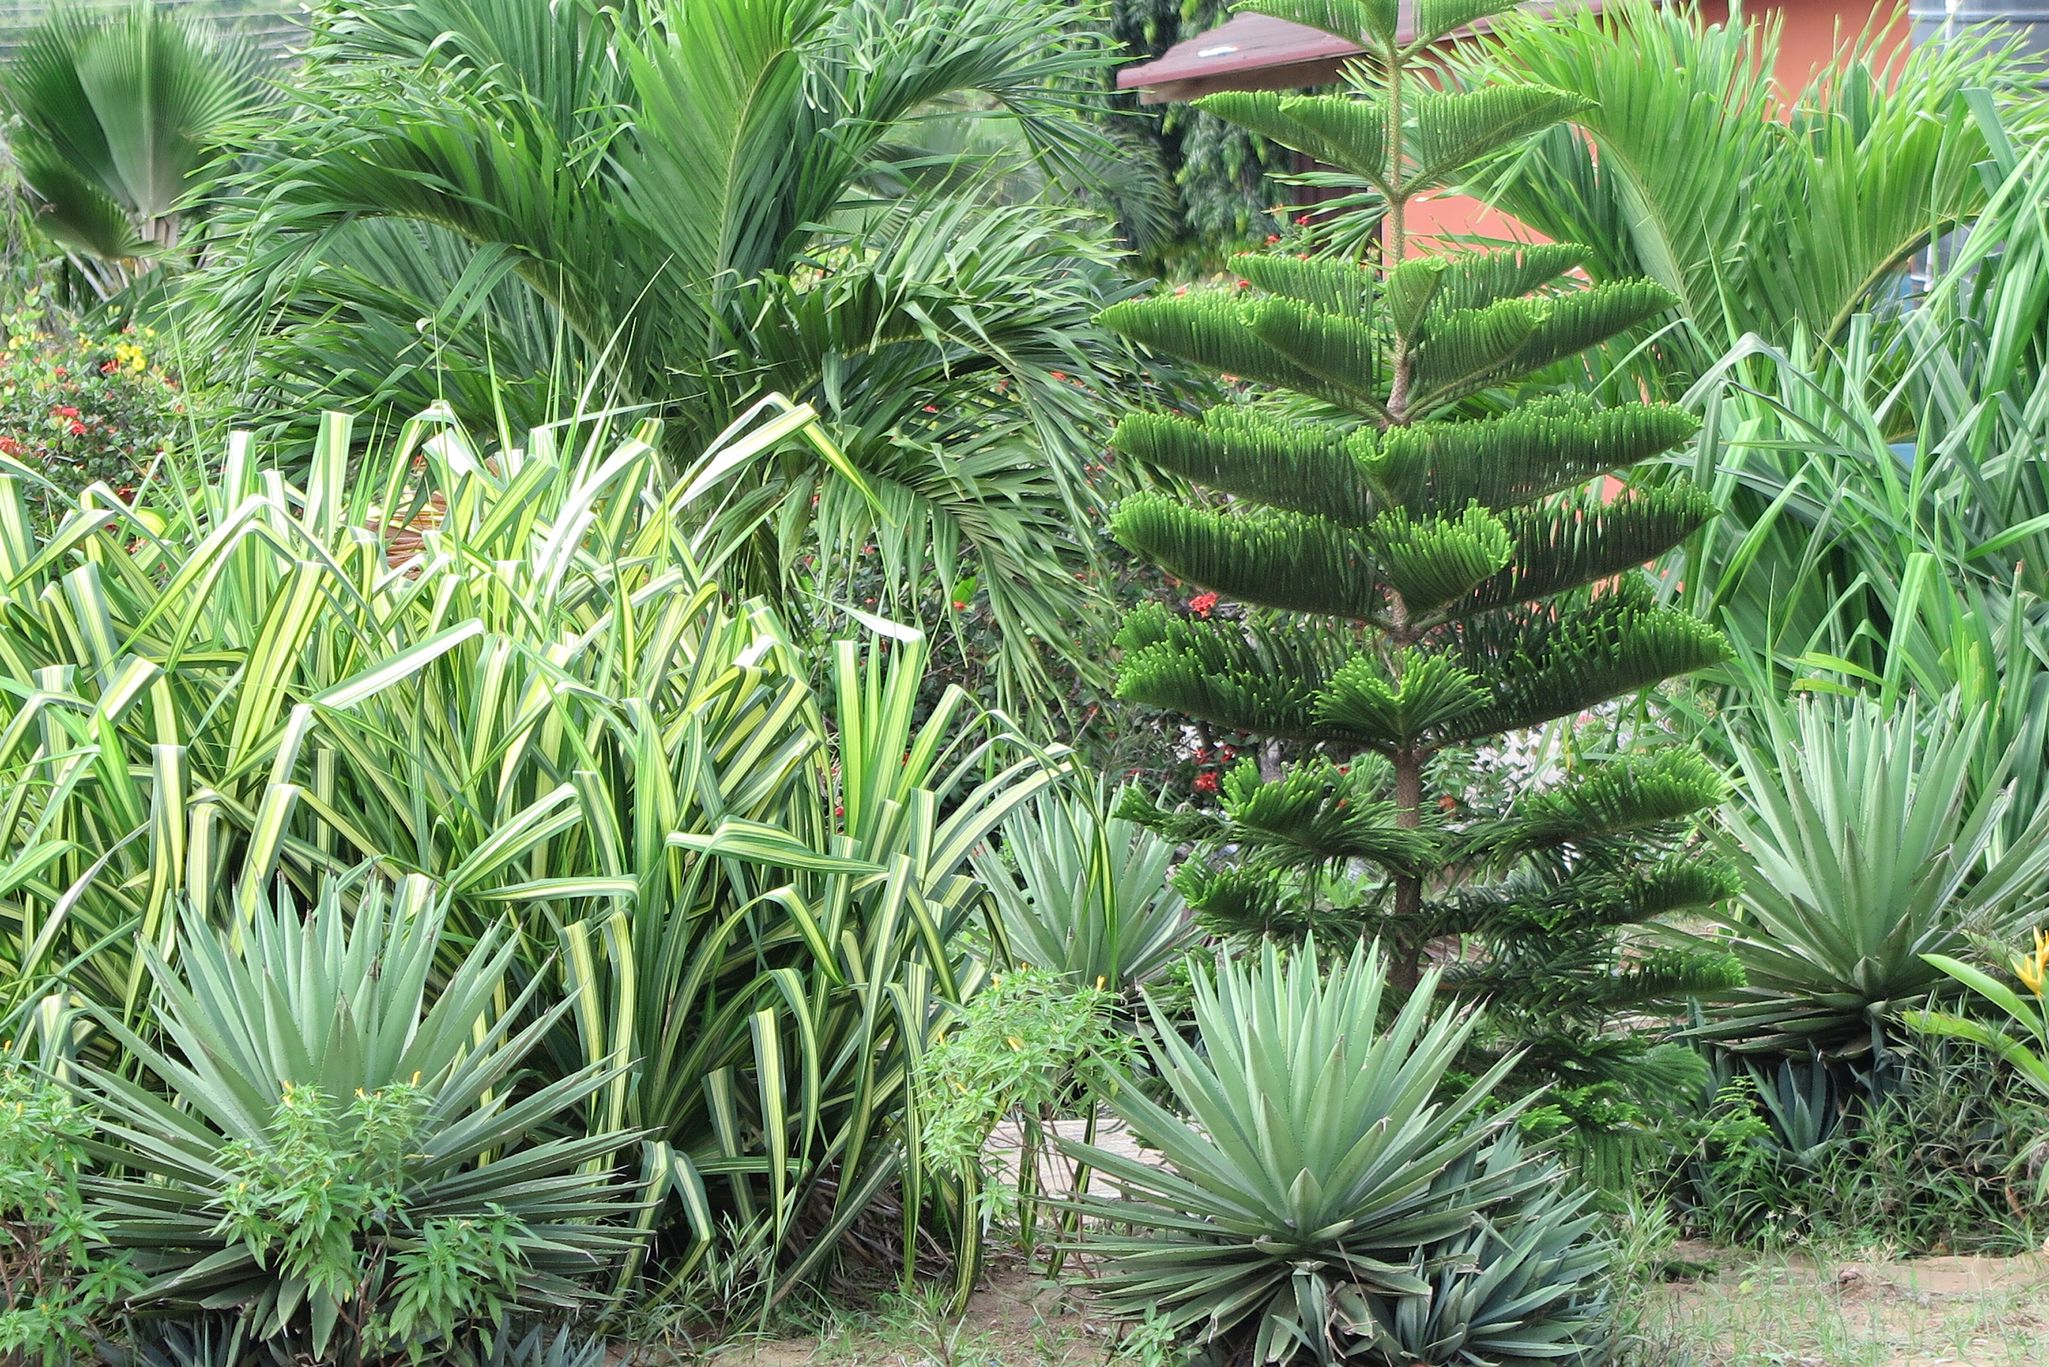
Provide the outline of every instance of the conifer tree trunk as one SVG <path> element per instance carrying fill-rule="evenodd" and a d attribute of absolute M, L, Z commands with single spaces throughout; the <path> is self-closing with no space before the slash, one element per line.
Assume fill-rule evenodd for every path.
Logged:
<path fill-rule="evenodd" d="M 1387 49 L 1388 181 L 1390 195 L 1382 237 L 1382 278 L 1401 264 L 1407 252 L 1406 199 L 1400 194 L 1403 156 L 1403 88 L 1406 72 L 1393 44 Z M 1397 872 L 1393 877 L 1395 937 L 1390 957 L 1392 985 L 1405 994 L 1414 990 L 1420 982 L 1427 945 L 1418 925 L 1422 910 L 1423 882 L 1419 874 Z M 1403 747 L 1392 756 L 1396 826 L 1404 830 L 1419 830 L 1422 822 L 1422 772 L 1425 756 L 1414 747 Z M 1413 368 L 1409 346 L 1398 328 L 1391 337 L 1389 393 L 1382 430 L 1406 425 Z M 1397 591 L 1390 594 L 1390 614 L 1394 627 L 1388 634 L 1387 669 L 1398 684 L 1401 674 L 1401 652 L 1416 640 L 1403 596 Z"/>

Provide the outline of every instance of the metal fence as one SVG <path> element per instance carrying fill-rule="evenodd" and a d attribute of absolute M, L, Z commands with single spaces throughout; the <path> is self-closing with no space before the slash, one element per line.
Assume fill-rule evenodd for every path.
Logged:
<path fill-rule="evenodd" d="M 304 32 L 304 5 L 298 0 L 154 0 L 159 6 L 203 16 L 251 36 L 259 45 L 280 52 L 298 43 Z M 93 8 L 120 8 L 134 0 L 0 0 L 0 62 L 11 56 L 22 32 L 40 20 L 57 3 Z"/>

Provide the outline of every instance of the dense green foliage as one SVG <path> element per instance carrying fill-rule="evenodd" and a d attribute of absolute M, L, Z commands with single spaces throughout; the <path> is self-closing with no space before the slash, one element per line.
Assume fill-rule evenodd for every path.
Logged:
<path fill-rule="evenodd" d="M 1002 757 L 956 691 L 922 703 L 923 641 L 903 629 L 827 647 L 826 687 L 765 606 L 731 601 L 697 577 L 693 548 L 675 517 L 690 489 L 661 475 L 652 433 L 542 432 L 486 465 L 457 431 L 417 425 L 349 475 L 347 423 L 334 420 L 309 458 L 310 483 L 297 489 L 239 439 L 218 482 L 198 482 L 180 465 L 124 502 L 91 490 L 45 535 L 30 528 L 17 481 L 3 481 L 6 675 L 42 686 L 6 699 L 6 984 L 24 1007 L 59 977 L 115 1027 L 141 1032 L 163 998 L 150 958 L 177 950 L 180 904 L 218 919 L 280 882 L 305 899 L 363 860 L 438 883 L 447 901 L 439 952 L 466 956 L 513 915 L 509 988 L 575 1004 L 534 1046 L 543 1077 L 609 1073 L 584 1104 L 593 1133 L 644 1133 L 628 1157 L 665 1278 L 682 1278 L 734 1238 L 760 1243 L 759 1292 L 823 1266 L 842 1232 L 899 1183 L 913 1223 L 930 1195 L 903 1151 L 907 1067 L 979 971 L 954 945 L 979 908 L 968 852 L 1045 778 L 1031 754 Z M 75 1047 L 109 1066 L 130 1037 L 89 1031 Z"/>
<path fill-rule="evenodd" d="M 1524 225 L 1553 240 L 1586 244 L 1586 271 L 1594 281 L 1652 278 L 1674 295 L 1677 324 L 1663 333 L 1654 352 L 1614 351 L 1610 373 L 1656 396 L 1678 396 L 1749 334 L 1784 347 L 1803 337 L 1836 343 L 1859 311 L 1890 308 L 1917 251 L 1984 208 L 1989 188 L 1979 166 L 1996 150 L 1996 137 L 1967 109 L 1967 92 L 2008 96 L 2031 127 L 2040 119 L 2026 67 L 1978 32 L 1908 47 L 1880 11 L 1862 34 L 1846 32 L 1833 60 L 1812 71 L 1780 70 L 1782 20 L 1770 12 L 1713 23 L 1701 8 L 1629 1 L 1557 15 L 1521 14 L 1501 25 L 1498 41 L 1465 48 L 1459 65 L 1471 81 L 1527 80 L 1569 90 L 1589 101 L 1572 126 L 1549 129 L 1506 163 L 1473 178 L 1473 187 Z"/>
<path fill-rule="evenodd" d="M 0 1358 L 32 1362 L 598 1367 L 623 1346 L 703 1354 L 711 1335 L 827 1325 L 871 1286 L 952 1364 L 1014 1359 L 954 1319 L 996 1242 L 1091 1283 L 1128 1363 L 1573 1364 L 1628 1354 L 1672 1234 L 2004 1253 L 2040 1246 L 2049 1168 L 2043 1073 L 2049 822 L 2049 190 L 2039 112 L 1996 47 L 1855 42 L 1810 81 L 1774 84 L 1775 24 L 1648 7 L 1496 16 L 1490 0 L 1269 0 L 1368 50 L 1336 92 L 1219 96 L 1147 124 L 1105 91 L 1115 42 L 1152 52 L 1224 18 L 1213 0 L 560 0 L 323 0 L 272 118 L 243 47 L 131 0 L 60 9 L 4 74 L 14 148 L 0 278 L 0 1098 Z M 1131 262 L 1208 267 L 1217 242 L 1264 236 L 1282 160 L 1349 197 L 1211 283 L 1149 297 Z M 1415 257 L 1409 205 L 1443 190 L 1487 195 L 1556 242 Z M 1094 614 L 1130 602 L 1117 703 Z M 259 434 L 218 441 L 196 418 L 236 410 Z"/>
<path fill-rule="evenodd" d="M 1192 865 L 1182 878 L 1192 906 L 1214 929 L 1284 935 L 1335 922 L 1390 945 L 1397 983 L 1414 984 L 1432 953 L 1467 946 L 1449 981 L 1488 999 L 1496 1028 L 1534 1047 L 1533 1063 L 1571 1082 L 1560 1102 L 1586 1119 L 1627 1115 L 1617 1084 L 1646 1096 L 1667 1086 L 1680 1057 L 1668 1050 L 1649 1069 L 1643 1037 L 1615 1028 L 1621 1014 L 1730 984 L 1734 967 L 1713 952 L 1621 953 L 1618 929 L 1718 901 L 1734 889 L 1723 865 L 1684 849 L 1689 818 L 1721 796 L 1714 768 L 1684 749 L 1621 755 L 1470 821 L 1445 817 L 1458 801 L 1424 786 L 1439 751 L 1564 717 L 1722 659 L 1721 638 L 1690 615 L 1657 605 L 1639 567 L 1699 528 L 1712 506 L 1683 480 L 1607 498 L 1590 480 L 1652 458 L 1693 433 L 1694 419 L 1666 404 L 1602 407 L 1578 395 L 1518 391 L 1517 381 L 1630 329 L 1670 306 L 1671 294 L 1644 280 L 1573 285 L 1586 252 L 1566 245 L 1406 260 L 1405 205 L 1584 106 L 1573 94 L 1529 85 L 1433 94 L 1417 78 L 1428 41 L 1480 11 L 1425 9 L 1416 39 L 1397 39 L 1391 6 L 1273 4 L 1264 11 L 1328 26 L 1370 49 L 1343 95 L 1213 95 L 1203 106 L 1344 169 L 1381 197 L 1387 235 L 1383 262 L 1263 255 L 1236 259 L 1249 288 L 1118 304 L 1111 324 L 1146 344 L 1299 397 L 1293 406 L 1258 396 L 1214 406 L 1199 419 L 1142 412 L 1119 425 L 1117 448 L 1220 497 L 1134 496 L 1118 509 L 1112 529 L 1133 550 L 1249 610 L 1177 616 L 1155 606 L 1126 620 L 1118 696 L 1318 749 L 1276 778 L 1246 758 L 1223 778 L 1218 808 L 1166 812 L 1134 798 L 1127 809 L 1177 839 L 1237 847 L 1235 859 Z M 1380 874 L 1379 896 L 1364 907 L 1323 912 L 1290 875 L 1313 870 L 1350 882 L 1361 864 Z"/>
<path fill-rule="evenodd" d="M 1109 150 L 1073 105 L 1107 59 L 1055 0 L 661 0 L 620 11 L 595 1 L 425 0 L 403 6 L 335 0 L 319 10 L 306 68 L 281 119 L 251 134 L 231 213 L 239 239 L 188 297 L 196 332 L 254 369 L 252 401 L 380 414 L 445 402 L 473 426 L 540 424 L 582 391 L 662 418 L 666 454 L 680 465 L 771 393 L 814 405 L 862 478 L 860 485 L 796 446 L 699 511 L 740 532 L 712 571 L 742 594 L 772 593 L 795 615 L 862 603 L 916 621 L 936 583 L 934 622 L 962 629 L 953 601 L 991 618 L 998 687 L 1005 700 L 1041 708 L 1043 657 L 1086 660 L 1076 645 L 1077 577 L 1093 564 L 1094 464 L 1104 432 L 1097 392 L 1135 380 L 1128 355 L 1093 320 L 1101 305 L 1129 291 L 1100 220 L 1044 197 L 1014 202 L 994 192 L 1009 159 L 961 156 L 944 178 L 919 175 L 934 111 L 1000 121 L 1056 171 Z"/>

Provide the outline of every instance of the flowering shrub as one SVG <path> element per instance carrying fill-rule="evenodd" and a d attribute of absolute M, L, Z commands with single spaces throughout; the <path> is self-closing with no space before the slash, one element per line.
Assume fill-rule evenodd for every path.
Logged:
<path fill-rule="evenodd" d="M 186 412 L 185 398 L 176 379 L 163 368 L 151 330 L 130 327 L 106 338 L 67 328 L 32 301 L 28 308 L 5 316 L 6 347 L 0 354 L 0 453 L 42 471 L 57 488 L 71 493 L 101 480 L 121 491 L 133 486 L 177 430 Z"/>

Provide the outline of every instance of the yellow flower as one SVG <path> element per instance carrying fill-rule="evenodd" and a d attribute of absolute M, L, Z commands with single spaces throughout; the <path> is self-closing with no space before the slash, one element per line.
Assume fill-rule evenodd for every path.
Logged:
<path fill-rule="evenodd" d="M 2045 981 L 2049 981 L 2049 931 L 2037 930 L 2035 934 L 2035 947 L 2033 953 L 2017 956 L 2013 963 L 2014 972 L 2024 986 L 2038 999 L 2044 997 Z"/>

